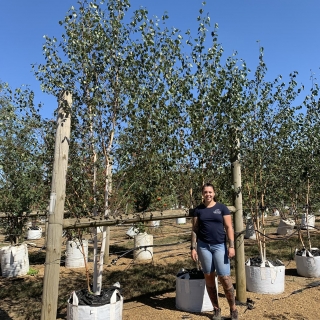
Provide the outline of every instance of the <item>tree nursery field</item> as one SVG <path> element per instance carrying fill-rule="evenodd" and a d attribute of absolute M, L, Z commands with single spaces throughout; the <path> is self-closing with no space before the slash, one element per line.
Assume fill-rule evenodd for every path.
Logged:
<path fill-rule="evenodd" d="M 112 286 L 116 281 L 120 283 L 124 300 L 123 311 L 123 320 L 158 319 L 210 319 L 211 312 L 196 313 L 176 309 L 176 276 L 181 268 L 192 269 L 196 267 L 191 261 L 189 249 L 191 224 L 189 219 L 185 224 L 177 224 L 172 220 L 163 220 L 158 227 L 149 226 L 146 231 L 154 237 L 153 259 L 139 260 L 135 259 L 132 250 L 134 246 L 133 239 L 125 235 L 130 226 L 115 226 L 111 228 L 111 240 L 109 264 L 105 265 L 103 280 L 105 286 Z M 251 292 L 247 292 L 248 304 L 238 303 L 240 319 L 279 319 L 314 320 L 318 319 L 318 314 L 320 279 L 302 277 L 297 274 L 296 264 L 293 259 L 295 249 L 302 247 L 296 233 L 287 238 L 276 233 L 276 227 L 279 222 L 279 217 L 266 217 L 267 255 L 270 259 L 279 258 L 285 265 L 285 291 L 280 294 L 263 294 Z M 41 300 L 45 260 L 44 237 L 36 240 L 26 240 L 29 250 L 30 270 L 28 275 L 8 278 L 1 277 L 0 284 L 0 319 L 5 320 L 39 319 L 41 310 Z M 67 301 L 72 291 L 81 289 L 86 287 L 86 279 L 85 268 L 66 268 L 63 255 L 61 261 L 57 319 L 67 319 Z M 258 255 L 256 240 L 245 239 L 245 253 L 246 257 Z M 221 286 L 219 284 L 219 294 L 222 311 L 223 319 L 228 319 L 228 306 Z M 316 228 L 310 232 L 310 238 L 314 246 L 318 245 L 320 237 L 317 227 L 320 222 L 316 218 Z M 89 260 L 88 264 L 90 275 L 93 268 L 91 234 L 87 232 L 85 236 L 89 241 Z M 2 235 L 0 246 L 7 245 Z M 62 239 L 62 245 L 65 249 L 65 239 Z M 232 273 L 235 285 L 234 267 Z"/>
<path fill-rule="evenodd" d="M 16 88 L 0 80 L 0 240 L 1 256 L 14 262 L 18 248 L 24 248 L 24 261 L 29 261 L 24 274 L 0 278 L 0 319 L 55 319 L 55 310 L 59 319 L 67 319 L 67 302 L 72 292 L 87 289 L 97 298 L 101 290 L 119 282 L 124 303 L 122 319 L 209 319 L 210 313 L 187 312 L 176 307 L 177 285 L 182 269 L 197 270 L 190 257 L 190 219 L 182 224 L 165 216 L 163 212 L 196 207 L 202 200 L 202 186 L 210 181 L 215 187 L 217 201 L 233 206 L 237 259 L 232 261 L 232 274 L 235 286 L 235 274 L 242 285 L 238 287 L 240 319 L 319 319 L 319 280 L 312 271 L 320 258 L 319 214 L 320 210 L 320 90 L 316 74 L 310 69 L 310 83 L 300 83 L 297 70 L 285 75 L 269 74 L 263 47 L 259 45 L 256 65 L 249 66 L 236 50 L 232 53 L 225 52 L 219 37 L 219 25 L 212 22 L 204 1 L 195 17 L 198 27 L 191 31 L 169 26 L 167 14 L 151 17 L 147 8 L 136 7 L 127 0 L 83 0 L 72 6 L 59 22 L 62 34 L 44 36 L 42 49 L 43 59 L 32 64 L 32 71 L 43 92 L 57 99 L 57 106 L 47 106 L 38 101 L 32 88 L 26 85 Z M 134 248 L 137 238 L 127 233 L 137 221 L 141 223 L 134 226 L 143 235 L 145 230 L 154 244 L 145 252 L 149 259 L 141 259 Z M 66 252 L 84 238 L 88 251 L 86 267 L 68 265 L 69 256 Z M 34 212 L 46 214 L 49 222 L 47 243 L 44 234 L 47 230 L 43 221 L 41 226 L 31 225 L 28 231 L 38 234 L 39 238 L 26 236 L 26 224 Z M 105 219 L 119 225 L 104 227 L 103 235 L 110 234 L 110 247 L 89 229 L 94 223 Z M 261 285 L 261 291 L 250 290 L 257 283 L 267 281 L 266 274 L 270 275 L 273 295 Z M 144 213 L 161 213 L 161 225 L 144 224 L 156 216 L 145 219 Z M 229 312 L 220 286 L 222 313 L 226 320 Z M 246 289 L 238 272 L 244 264 L 243 251 L 245 255 Z M 303 219 L 309 221 L 312 216 L 316 227 L 302 229 Z M 67 226 L 62 223 L 73 220 L 80 224 L 86 219 L 95 222 Z M 53 114 L 50 120 L 42 115 L 44 107 Z M 246 227 L 242 231 L 243 215 Z"/>

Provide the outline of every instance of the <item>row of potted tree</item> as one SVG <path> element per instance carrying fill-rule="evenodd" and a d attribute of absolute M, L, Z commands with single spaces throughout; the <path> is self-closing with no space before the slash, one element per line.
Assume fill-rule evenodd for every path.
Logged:
<path fill-rule="evenodd" d="M 294 102 L 303 89 L 297 86 L 297 71 L 289 75 L 287 85 L 279 75 L 272 82 L 266 79 L 266 65 L 263 58 L 263 47 L 259 53 L 259 64 L 252 78 L 245 61 L 233 54 L 222 64 L 223 48 L 218 41 L 217 24 L 210 33 L 210 17 L 200 10 L 199 25 L 196 36 L 187 30 L 185 37 L 179 29 L 161 29 L 160 18 L 150 19 L 146 10 L 141 8 L 134 12 L 132 20 L 127 24 L 123 18 L 130 8 L 129 1 L 109 0 L 105 7 L 97 2 L 84 1 L 76 8 L 72 7 L 60 24 L 66 29 L 59 43 L 56 38 L 46 37 L 43 48 L 45 63 L 32 67 L 45 92 L 58 97 L 61 90 L 69 90 L 73 96 L 72 119 L 72 137 L 70 141 L 70 162 L 67 175 L 66 207 L 73 218 L 96 214 L 106 217 L 124 214 L 128 209 L 142 211 L 151 206 L 159 194 L 176 198 L 191 207 L 199 202 L 199 186 L 206 180 L 212 180 L 220 191 L 219 198 L 226 203 L 232 202 L 234 191 L 230 183 L 230 147 L 233 143 L 233 132 L 237 129 L 241 143 L 241 162 L 244 174 L 243 191 L 244 200 L 254 215 L 257 207 L 265 207 L 266 202 L 276 202 L 281 199 L 302 201 L 303 189 L 310 187 L 310 202 L 314 201 L 320 187 L 318 182 L 319 148 L 319 134 L 318 85 L 312 80 L 311 90 L 301 105 Z M 2 84 L 1 107 L 1 141 L 0 145 L 1 159 L 0 211 L 13 216 L 47 207 L 52 168 L 55 121 L 42 121 L 31 91 L 27 89 L 13 92 Z M 262 263 L 267 263 L 264 247 L 260 250 Z M 182 40 L 186 40 L 188 54 L 182 51 Z"/>

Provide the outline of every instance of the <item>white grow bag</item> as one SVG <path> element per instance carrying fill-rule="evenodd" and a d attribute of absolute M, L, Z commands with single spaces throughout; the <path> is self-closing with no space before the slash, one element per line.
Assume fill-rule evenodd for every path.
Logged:
<path fill-rule="evenodd" d="M 310 251 L 306 250 L 302 253 L 302 256 L 295 254 L 295 257 L 297 272 L 300 276 L 311 278 L 316 277 L 320 277 L 320 256 L 313 256 Z M 317 250 L 317 248 L 313 248 L 311 249 Z M 298 250 L 296 248 L 296 254 Z M 308 257 L 307 255 L 308 252 Z"/>
<path fill-rule="evenodd" d="M 67 241 L 66 247 L 66 251 L 65 255 L 66 255 L 65 263 L 65 267 L 68 268 L 80 268 L 85 266 L 84 257 L 85 254 L 86 263 L 88 260 L 88 240 L 83 239 L 82 241 L 84 250 L 84 255 L 83 252 L 82 247 L 79 241 L 80 240 L 73 241 L 75 240 Z"/>
<path fill-rule="evenodd" d="M 42 236 L 42 228 L 40 227 L 37 228 L 39 229 L 33 230 L 29 228 L 28 227 L 27 235 L 27 239 L 30 240 L 40 239 Z"/>
<path fill-rule="evenodd" d="M 277 229 L 277 234 L 282 235 L 287 235 L 292 233 L 295 225 L 295 221 L 291 219 L 285 219 L 287 220 L 281 219 L 279 225 Z"/>
<path fill-rule="evenodd" d="M 186 217 L 181 217 L 183 218 L 177 218 L 176 220 L 176 224 L 186 224 Z"/>
<path fill-rule="evenodd" d="M 160 220 L 154 220 L 150 221 L 150 226 L 156 228 L 160 227 Z"/>
<path fill-rule="evenodd" d="M 114 291 L 110 299 L 110 303 L 108 304 L 97 306 L 83 305 L 79 305 L 79 301 L 75 291 L 72 294 L 72 303 L 70 303 L 71 297 L 69 298 L 67 306 L 67 320 L 122 320 L 123 298 L 118 290 L 114 290 Z M 120 298 L 117 302 L 117 294 L 120 294 Z"/>
<path fill-rule="evenodd" d="M 138 247 L 143 246 L 143 248 L 135 250 L 134 251 L 134 259 L 137 260 L 148 260 L 153 258 L 153 235 L 152 235 L 145 233 L 138 233 L 134 238 L 134 248 Z M 150 246 L 150 247 L 147 246 L 151 245 Z"/>
<path fill-rule="evenodd" d="M 212 311 L 213 307 L 210 299 L 208 295 L 205 283 L 205 279 L 183 279 L 184 275 L 176 277 L 176 308 L 180 310 L 191 312 L 199 312 Z M 216 282 L 216 286 L 218 289 L 217 276 L 215 280 Z"/>
<path fill-rule="evenodd" d="M 256 235 L 253 222 L 252 223 L 252 219 L 247 219 L 246 228 L 245 238 L 247 239 L 251 239 L 255 240 L 256 239 Z"/>
<path fill-rule="evenodd" d="M 1 271 L 3 277 L 13 277 L 27 274 L 29 270 L 29 266 L 28 249 L 26 244 L 22 244 L 18 246 L 8 246 L 0 248 Z"/>
<path fill-rule="evenodd" d="M 250 260 L 248 260 L 245 265 L 246 281 L 246 286 L 248 291 L 253 292 L 264 294 L 279 294 L 284 292 L 285 286 L 285 266 L 274 266 L 269 262 L 270 267 L 266 267 L 260 266 L 259 267 L 250 265 Z"/>
<path fill-rule="evenodd" d="M 310 214 L 309 213 L 307 220 L 306 218 L 306 214 L 303 214 L 302 217 L 301 224 L 301 228 L 304 229 L 310 228 L 314 228 L 315 224 L 315 216 Z"/>
<path fill-rule="evenodd" d="M 138 234 L 139 234 L 139 230 L 133 226 L 132 226 L 127 230 L 126 235 L 132 238 Z"/>

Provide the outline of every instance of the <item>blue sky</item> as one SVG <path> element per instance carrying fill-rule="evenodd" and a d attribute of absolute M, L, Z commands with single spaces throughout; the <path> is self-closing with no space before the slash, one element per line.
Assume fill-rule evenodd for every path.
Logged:
<path fill-rule="evenodd" d="M 232 55 L 233 51 L 237 51 L 239 57 L 244 59 L 251 69 L 255 69 L 258 61 L 259 44 L 265 48 L 265 59 L 268 69 L 268 78 L 272 79 L 281 74 L 285 80 L 289 73 L 296 70 L 299 74 L 297 83 L 303 83 L 307 89 L 311 86 L 310 76 L 312 71 L 317 79 L 319 78 L 320 56 L 320 21 L 318 17 L 320 10 L 320 0 L 207 0 L 206 6 L 202 7 L 202 0 L 131 0 L 132 8 L 137 9 L 141 6 L 148 7 L 150 17 L 154 15 L 161 16 L 166 10 L 170 18 L 167 22 L 167 26 L 173 26 L 183 31 L 190 29 L 196 32 L 197 24 L 196 18 L 201 7 L 210 14 L 213 29 L 215 23 L 219 23 L 219 41 L 224 48 L 226 56 Z M 40 84 L 35 78 L 31 69 L 31 63 L 43 63 L 42 46 L 44 42 L 43 35 L 54 36 L 59 39 L 64 29 L 57 22 L 62 20 L 69 8 L 78 2 L 74 0 L 16 0 L 14 1 L 0 1 L 0 80 L 7 82 L 13 89 L 27 83 L 35 93 L 36 102 L 44 102 L 43 115 L 51 118 L 56 105 L 56 99 L 40 92 Z"/>

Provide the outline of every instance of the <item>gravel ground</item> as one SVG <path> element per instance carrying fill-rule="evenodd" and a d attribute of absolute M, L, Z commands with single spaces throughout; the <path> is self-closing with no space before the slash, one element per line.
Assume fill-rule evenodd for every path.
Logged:
<path fill-rule="evenodd" d="M 291 261 L 286 267 L 285 286 L 285 293 L 273 295 L 247 292 L 247 298 L 253 299 L 254 305 L 254 309 L 250 310 L 246 306 L 238 305 L 239 315 L 239 319 L 254 320 L 266 319 L 279 320 L 316 320 L 320 319 L 318 308 L 320 304 L 320 278 L 306 278 L 297 276 L 295 262 Z M 124 303 L 123 320 L 136 320 L 143 319 L 148 320 L 177 319 L 210 319 L 211 312 L 197 313 L 193 313 L 176 310 L 175 303 L 176 292 L 169 292 L 158 296 L 154 296 L 142 301 L 138 300 Z M 221 286 L 219 285 L 219 299 L 221 306 L 223 319 L 230 319 L 228 306 Z"/>

